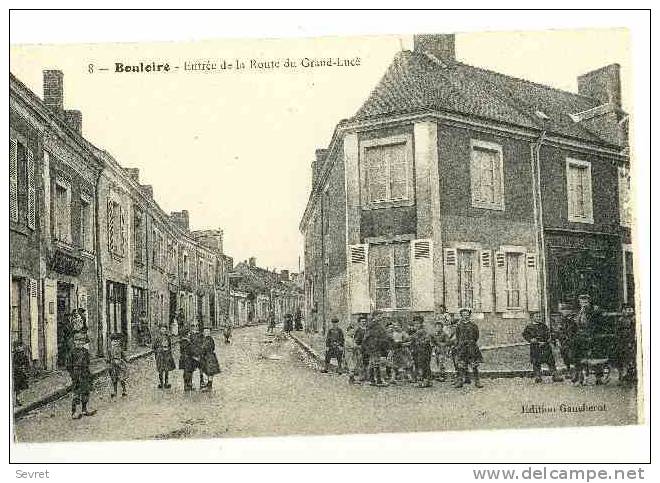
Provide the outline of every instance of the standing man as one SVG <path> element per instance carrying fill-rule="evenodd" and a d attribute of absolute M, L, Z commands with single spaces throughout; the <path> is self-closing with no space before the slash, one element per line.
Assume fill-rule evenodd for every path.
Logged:
<path fill-rule="evenodd" d="M 417 327 L 411 341 L 411 348 L 413 355 L 414 364 L 417 372 L 417 375 L 421 380 L 418 387 L 427 388 L 432 386 L 431 377 L 431 370 L 430 366 L 432 353 L 432 347 L 431 338 L 424 326 L 424 320 L 422 316 L 418 315 L 413 317 L 413 324 Z"/>
<path fill-rule="evenodd" d="M 555 361 L 551 346 L 551 335 L 549 327 L 546 325 L 539 312 L 533 312 L 531 315 L 531 321 L 525 328 L 522 334 L 523 338 L 530 344 L 530 358 L 536 383 L 543 382 L 541 375 L 541 368 L 542 364 L 547 364 L 551 372 L 553 382 L 558 382 L 563 379 L 557 375 Z"/>
<path fill-rule="evenodd" d="M 358 316 L 357 327 L 353 336 L 356 348 L 356 366 L 355 371 L 359 376 L 360 382 L 364 382 L 367 378 L 367 374 L 366 374 L 368 362 L 368 356 L 365 357 L 365 352 L 362 347 L 365 335 L 367 322 L 368 318 L 366 314 L 362 314 Z"/>
<path fill-rule="evenodd" d="M 76 333 L 73 338 L 74 345 L 71 351 L 69 352 L 66 366 L 72 380 L 73 394 L 71 413 L 72 419 L 79 419 L 83 416 L 93 416 L 97 410 L 89 410 L 88 407 L 89 396 L 92 389 L 92 378 L 90 370 L 90 355 L 85 346 L 87 342 L 86 334 Z M 79 403 L 81 406 L 81 413 L 77 412 Z"/>
<path fill-rule="evenodd" d="M 559 311 L 561 318 L 559 330 L 556 338 L 560 346 L 560 354 L 563 362 L 566 368 L 566 372 L 571 378 L 574 383 L 578 381 L 577 359 L 576 355 L 577 339 L 577 331 L 576 314 L 565 304 L 560 304 Z"/>
<path fill-rule="evenodd" d="M 589 369 L 585 360 L 590 358 L 592 350 L 596 345 L 596 336 L 601 333 L 602 319 L 600 309 L 592 304 L 591 296 L 588 294 L 583 294 L 578 297 L 579 305 L 579 311 L 576 317 L 577 332 L 576 337 L 576 368 L 578 376 L 577 383 L 584 385 L 586 373 Z M 604 373 L 602 365 L 597 365 L 594 370 L 597 385 L 601 385 Z"/>
<path fill-rule="evenodd" d="M 343 353 L 344 355 L 345 340 L 343 331 L 339 326 L 337 318 L 332 318 L 331 322 L 331 326 L 326 335 L 326 339 L 325 343 L 326 347 L 325 360 L 325 367 L 321 372 L 326 374 L 329 370 L 330 362 L 333 357 L 337 360 L 339 374 L 343 369 L 342 365 Z"/>
<path fill-rule="evenodd" d="M 479 377 L 478 365 L 484 360 L 478 345 L 478 340 L 480 335 L 478 326 L 470 320 L 471 310 L 468 308 L 461 308 L 459 312 L 460 319 L 456 329 L 456 355 L 458 367 L 458 375 L 455 387 L 462 388 L 465 382 L 470 382 L 468 371 L 472 367 L 475 383 L 475 387 L 482 388 Z"/>

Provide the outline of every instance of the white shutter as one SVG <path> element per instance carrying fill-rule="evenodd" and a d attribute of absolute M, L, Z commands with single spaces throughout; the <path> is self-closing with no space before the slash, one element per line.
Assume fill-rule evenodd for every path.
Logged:
<path fill-rule="evenodd" d="M 34 154 L 32 150 L 28 149 L 27 152 L 27 177 L 27 226 L 32 229 L 34 229 L 36 224 L 36 198 L 35 175 L 35 167 Z"/>
<path fill-rule="evenodd" d="M 432 311 L 434 308 L 434 292 L 433 287 L 434 283 L 433 270 L 433 243 L 431 239 L 418 239 L 411 242 L 411 295 L 412 309 L 416 311 Z"/>
<path fill-rule="evenodd" d="M 492 250 L 482 250 L 480 253 L 480 289 L 481 311 L 485 313 L 493 311 L 493 275 Z"/>
<path fill-rule="evenodd" d="M 539 298 L 538 275 L 538 262 L 536 253 L 528 253 L 526 256 L 525 273 L 526 271 L 527 301 L 528 311 L 539 311 Z"/>
<path fill-rule="evenodd" d="M 496 312 L 505 312 L 507 308 L 506 285 L 506 253 L 497 251 L 495 254 L 495 283 L 496 305 Z"/>
<path fill-rule="evenodd" d="M 17 149 L 18 151 L 17 141 L 13 139 L 10 139 L 10 161 L 9 165 L 10 179 L 9 193 L 10 195 L 9 203 L 10 211 L 10 221 L 18 222 L 18 178 L 18 156 Z"/>
<path fill-rule="evenodd" d="M 585 169 L 581 170 L 584 177 L 583 181 L 582 179 L 584 189 L 585 197 L 584 201 L 585 205 L 585 217 L 589 220 L 593 220 L 592 188 L 591 175 L 591 167 L 590 165 Z"/>
<path fill-rule="evenodd" d="M 56 298 L 57 288 L 57 281 L 53 279 L 44 279 L 44 304 L 45 324 L 44 328 L 45 342 L 45 348 L 46 368 L 53 371 L 57 366 L 57 358 L 58 354 L 57 345 L 57 302 Z"/>
<path fill-rule="evenodd" d="M 569 163 L 568 165 L 566 175 L 567 192 L 568 210 L 568 219 L 574 218 L 575 214 L 575 185 L 576 181 L 575 177 L 576 171 Z"/>
<path fill-rule="evenodd" d="M 39 360 L 39 336 L 38 313 L 39 315 L 38 306 L 38 281 L 34 279 L 29 279 L 29 298 L 30 320 L 30 351 L 32 360 Z"/>
<path fill-rule="evenodd" d="M 448 248 L 444 250 L 444 270 L 445 292 L 445 305 L 449 313 L 456 313 L 458 310 L 458 283 L 457 260 L 457 251 L 453 248 Z"/>
<path fill-rule="evenodd" d="M 472 205 L 482 200 L 482 193 L 481 182 L 482 172 L 481 174 L 482 164 L 481 157 L 478 151 L 472 148 L 471 153 L 470 171 L 471 179 L 471 193 Z"/>
<path fill-rule="evenodd" d="M 115 234 L 114 233 L 114 215 L 115 217 L 114 208 L 114 204 L 112 200 L 108 199 L 107 204 L 107 211 L 106 215 L 107 219 L 107 234 L 108 248 L 109 252 L 113 253 L 115 240 L 114 239 Z"/>
<path fill-rule="evenodd" d="M 367 313 L 371 311 L 369 288 L 368 244 L 348 245 L 348 259 L 349 273 L 350 295 L 350 309 L 352 314 L 363 313 Z"/>
<path fill-rule="evenodd" d="M 527 258 L 526 253 L 521 253 L 519 256 L 519 271 L 518 275 L 519 279 L 520 295 L 519 305 L 523 310 L 527 305 L 527 277 L 526 275 L 527 271 L 526 266 L 527 262 Z"/>

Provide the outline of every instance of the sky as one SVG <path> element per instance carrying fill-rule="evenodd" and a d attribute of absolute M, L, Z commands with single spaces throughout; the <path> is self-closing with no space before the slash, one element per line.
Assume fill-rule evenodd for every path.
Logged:
<path fill-rule="evenodd" d="M 327 147 L 337 122 L 353 115 L 367 98 L 399 49 L 412 49 L 412 35 L 329 37 L 307 39 L 227 40 L 179 42 L 54 45 L 13 45 L 10 50 L 10 71 L 36 93 L 42 97 L 42 69 L 63 70 L 65 108 L 83 111 L 83 135 L 97 146 L 110 152 L 122 166 L 140 168 L 141 183 L 153 185 L 156 202 L 167 212 L 188 209 L 192 229 L 224 229 L 225 252 L 238 262 L 254 255 L 259 266 L 297 271 L 303 256 L 299 223 L 305 208 L 311 184 L 311 164 L 316 149 Z M 456 54 L 459 61 L 570 91 L 577 91 L 577 76 L 610 63 L 621 64 L 624 109 L 631 110 L 629 33 L 623 29 L 569 31 L 461 33 L 456 36 Z M 171 64 L 170 73 L 114 73 L 115 62 L 133 65 L 153 62 Z M 185 63 L 203 61 L 235 63 L 236 59 L 247 64 L 244 70 L 184 71 Z M 360 59 L 359 66 L 301 67 L 301 59 Z M 250 68 L 250 60 L 264 63 L 280 60 L 280 68 Z M 287 57 L 299 64 L 294 68 L 282 66 Z"/>

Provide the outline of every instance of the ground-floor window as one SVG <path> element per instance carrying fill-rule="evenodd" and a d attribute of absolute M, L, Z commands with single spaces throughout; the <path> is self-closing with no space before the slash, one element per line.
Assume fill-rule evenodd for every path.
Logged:
<path fill-rule="evenodd" d="M 405 243 L 398 243 L 375 245 L 370 246 L 370 253 L 373 294 L 376 309 L 398 309 L 411 308 L 410 261 L 410 254 L 409 243 Z"/>
<path fill-rule="evenodd" d="M 521 286 L 520 279 L 521 271 L 523 268 L 523 254 L 514 252 L 506 252 L 506 289 L 507 309 L 521 309 Z"/>
<path fill-rule="evenodd" d="M 475 274 L 476 250 L 469 250 L 459 249 L 457 252 L 457 261 L 458 287 L 459 291 L 458 295 L 459 307 L 472 309 L 475 308 Z"/>

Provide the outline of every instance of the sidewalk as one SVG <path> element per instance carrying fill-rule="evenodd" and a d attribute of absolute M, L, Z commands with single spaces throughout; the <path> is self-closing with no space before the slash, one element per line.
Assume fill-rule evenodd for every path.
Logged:
<path fill-rule="evenodd" d="M 532 375 L 532 370 L 529 358 L 529 344 L 523 343 L 508 346 L 486 347 L 481 348 L 484 361 L 479 367 L 482 376 L 492 378 L 528 377 Z M 325 344 L 324 335 L 294 331 L 288 335 L 304 350 L 320 363 L 324 362 Z M 558 361 L 558 369 L 562 371 L 563 365 Z M 333 360 L 332 365 L 336 366 Z"/>
<path fill-rule="evenodd" d="M 19 418 L 32 411 L 40 407 L 67 395 L 72 389 L 71 380 L 67 371 L 63 369 L 43 373 L 29 380 L 29 388 L 21 392 L 19 396 L 22 405 L 18 407 L 14 407 L 14 417 Z M 106 373 L 107 367 L 105 359 L 101 358 L 97 358 L 91 360 L 90 369 L 93 380 Z M 128 362 L 150 355 L 153 349 L 146 347 L 141 347 L 127 353 Z"/>

